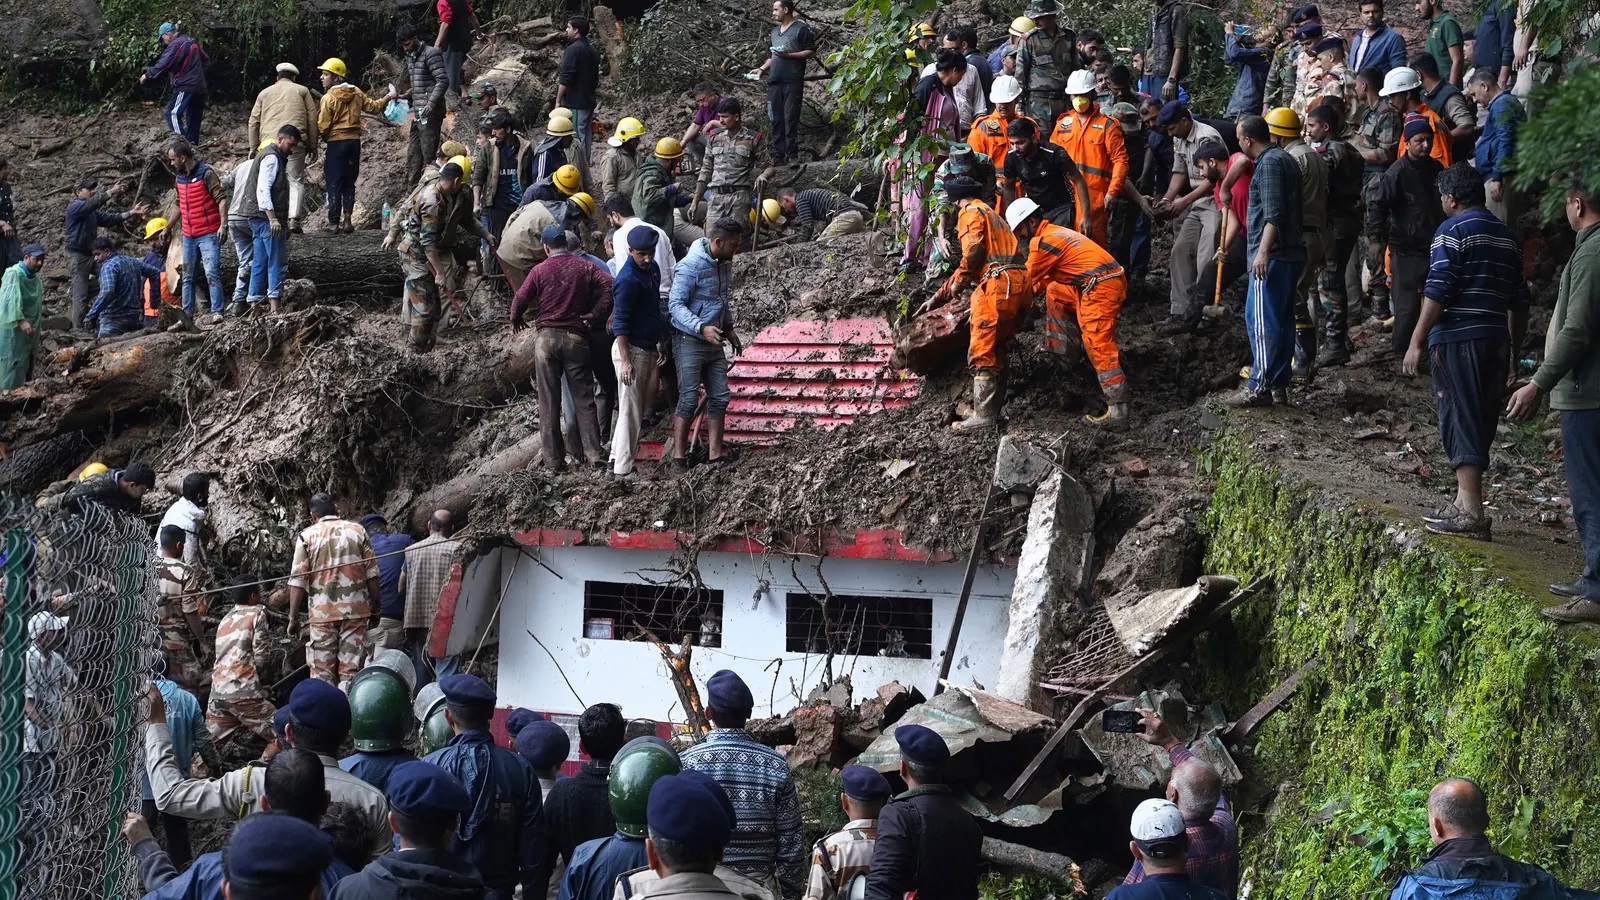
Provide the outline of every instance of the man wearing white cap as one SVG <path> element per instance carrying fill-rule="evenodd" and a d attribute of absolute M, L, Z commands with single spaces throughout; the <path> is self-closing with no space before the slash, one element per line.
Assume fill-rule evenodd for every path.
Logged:
<path fill-rule="evenodd" d="M 1176 804 L 1165 799 L 1147 799 L 1138 806 L 1132 815 L 1130 850 L 1145 874 L 1142 881 L 1121 885 L 1107 895 L 1107 900 L 1221 900 L 1225 895 L 1211 888 L 1193 882 L 1185 870 L 1188 841 L 1184 820 Z"/>
<path fill-rule="evenodd" d="M 64 690 L 76 687 L 77 681 L 75 674 L 56 650 L 63 642 L 68 619 L 42 610 L 29 619 L 28 631 L 31 644 L 26 652 L 24 770 L 32 774 L 45 774 L 53 769 L 54 759 L 61 740 L 60 726 Z"/>
<path fill-rule="evenodd" d="M 303 138 L 287 157 L 287 174 L 289 185 L 289 219 L 291 232 L 301 233 L 304 215 L 304 177 L 307 164 L 315 162 L 317 153 L 319 106 L 309 89 L 297 82 L 298 68 L 291 63 L 283 62 L 276 65 L 276 81 L 257 95 L 248 124 L 248 147 L 259 148 L 263 139 L 271 140 L 283 125 L 295 125 Z"/>

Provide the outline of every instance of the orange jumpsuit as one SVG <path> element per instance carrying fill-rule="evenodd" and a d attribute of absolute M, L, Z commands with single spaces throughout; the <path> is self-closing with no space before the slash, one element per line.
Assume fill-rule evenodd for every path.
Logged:
<path fill-rule="evenodd" d="M 1069 315 L 1075 316 L 1086 354 L 1098 374 L 1100 384 L 1108 403 L 1127 401 L 1127 386 L 1115 338 L 1116 320 L 1128 290 L 1124 271 L 1107 250 L 1078 232 L 1045 222 L 1038 230 L 1031 244 L 1027 267 L 1030 284 L 1046 294 L 1045 350 L 1063 353 Z"/>
<path fill-rule="evenodd" d="M 953 290 L 975 283 L 970 302 L 969 368 L 998 371 L 1005 369 L 1005 347 L 1017 332 L 1032 297 L 1027 273 L 1016 237 L 1003 219 L 982 200 L 970 200 L 961 207 L 957 224 L 957 233 L 962 249 L 961 262 L 949 283 Z"/>
<path fill-rule="evenodd" d="M 1129 173 L 1129 160 L 1122 131 L 1117 121 L 1099 111 L 1096 106 L 1088 114 L 1081 114 L 1072 109 L 1059 119 L 1049 140 L 1066 152 L 1084 175 L 1090 197 L 1077 196 L 1078 207 L 1090 209 L 1091 238 L 1104 247 L 1108 240 L 1108 223 L 1107 198 L 1118 196 Z"/>
<path fill-rule="evenodd" d="M 1003 179 L 1004 162 L 1009 146 L 1006 129 L 1010 122 L 1020 119 L 1034 120 L 1019 113 L 1009 118 L 1004 117 L 998 109 L 981 118 L 975 120 L 966 141 L 974 150 L 988 155 L 993 162 L 998 177 Z M 1003 192 L 997 199 L 997 211 L 1004 211 Z"/>
<path fill-rule="evenodd" d="M 1453 164 L 1452 139 L 1449 128 L 1439 114 L 1424 106 L 1420 111 L 1428 120 L 1433 132 L 1433 140 L 1430 156 L 1447 168 Z M 1397 149 L 1397 159 L 1405 156 L 1406 144 L 1403 134 Z"/>

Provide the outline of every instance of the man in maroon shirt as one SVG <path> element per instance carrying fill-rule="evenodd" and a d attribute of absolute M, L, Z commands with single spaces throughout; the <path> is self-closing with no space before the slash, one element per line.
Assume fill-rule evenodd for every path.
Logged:
<path fill-rule="evenodd" d="M 1178 806 L 1185 823 L 1188 840 L 1185 870 L 1193 882 L 1215 889 L 1230 898 L 1237 897 L 1239 877 L 1239 857 L 1237 827 L 1227 800 L 1223 795 L 1220 776 L 1210 764 L 1198 758 L 1178 740 L 1153 710 L 1141 709 L 1146 729 L 1137 736 L 1148 743 L 1166 750 L 1173 767 L 1166 791 L 1167 798 Z M 1135 884 L 1143 881 L 1145 874 L 1141 861 L 1136 861 L 1123 884 Z"/>
<path fill-rule="evenodd" d="M 592 323 L 610 317 L 612 277 L 569 251 L 565 229 L 554 223 L 540 232 L 547 258 L 532 268 L 513 298 L 509 315 L 513 331 L 525 329 L 524 313 L 531 305 L 536 329 L 535 373 L 544 464 L 552 472 L 562 471 L 567 450 L 593 467 L 604 464 L 594 390 L 588 336 Z M 580 447 L 564 447 L 562 435 L 561 390 L 563 375 L 568 379 L 576 409 Z"/>

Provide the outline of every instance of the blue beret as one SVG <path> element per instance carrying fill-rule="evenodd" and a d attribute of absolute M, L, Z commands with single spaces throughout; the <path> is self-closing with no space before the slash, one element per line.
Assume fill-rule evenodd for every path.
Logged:
<path fill-rule="evenodd" d="M 851 798 L 868 802 L 885 800 L 891 795 L 891 788 L 886 778 L 874 769 L 863 765 L 853 764 L 844 767 L 840 773 L 844 793 Z"/>
<path fill-rule="evenodd" d="M 699 770 L 687 769 L 682 771 L 680 775 L 700 784 L 708 790 L 719 803 L 730 823 L 737 825 L 737 813 L 726 791 L 716 779 L 707 773 Z"/>
<path fill-rule="evenodd" d="M 749 714 L 753 709 L 753 696 L 745 682 L 734 672 L 724 669 L 716 672 L 706 681 L 707 693 L 707 706 L 733 713 L 741 713 Z"/>
<path fill-rule="evenodd" d="M 1323 37 L 1324 30 L 1322 24 L 1315 22 L 1306 22 L 1296 29 L 1294 36 L 1297 41 L 1303 41 L 1319 39 Z"/>
<path fill-rule="evenodd" d="M 308 678 L 297 685 L 291 692 L 288 706 L 290 723 L 304 725 L 324 731 L 341 734 L 347 732 L 351 725 L 351 711 L 347 696 L 335 685 L 316 678 Z"/>
<path fill-rule="evenodd" d="M 646 225 L 639 225 L 630 230 L 627 236 L 627 245 L 629 249 L 643 251 L 654 250 L 658 242 L 658 235 L 652 228 Z"/>
<path fill-rule="evenodd" d="M 949 750 L 943 739 L 933 730 L 924 726 L 912 724 L 901 726 L 895 730 L 894 735 L 902 755 L 909 762 L 927 765 L 939 765 L 947 761 L 950 756 Z"/>
<path fill-rule="evenodd" d="M 226 877 L 230 882 L 266 887 L 317 880 L 334 859 L 332 845 L 329 836 L 314 825 L 285 813 L 265 812 L 248 816 L 238 824 L 228 842 L 226 858 Z"/>
<path fill-rule="evenodd" d="M 1190 113 L 1186 105 L 1178 100 L 1172 100 L 1163 105 L 1156 120 L 1156 126 L 1167 127 L 1173 125 L 1182 120 L 1190 117 Z"/>
<path fill-rule="evenodd" d="M 273 717 L 272 724 L 273 731 L 276 737 L 281 741 L 285 736 L 285 728 L 290 720 L 290 708 L 286 705 L 277 710 Z"/>
<path fill-rule="evenodd" d="M 1344 39 L 1340 36 L 1336 34 L 1324 37 L 1313 45 L 1312 52 L 1318 54 L 1331 50 L 1342 50 L 1345 45 Z"/>
<path fill-rule="evenodd" d="M 452 775 L 433 763 L 418 760 L 400 764 L 391 771 L 386 792 L 390 807 L 402 815 L 423 818 L 464 813 L 472 809 L 472 800 L 465 787 Z"/>
<path fill-rule="evenodd" d="M 702 781 L 682 774 L 662 776 L 651 787 L 647 804 L 646 820 L 651 834 L 669 840 L 682 842 L 697 848 L 723 846 L 729 838 L 733 826 L 722 805 Z"/>
<path fill-rule="evenodd" d="M 508 734 L 514 738 L 518 736 L 529 725 L 537 721 L 542 721 L 547 718 L 540 713 L 524 708 L 516 708 L 505 718 L 505 726 Z"/>
<path fill-rule="evenodd" d="M 493 690 L 478 676 L 466 674 L 459 674 L 442 679 L 439 683 L 448 704 L 462 706 L 476 706 L 491 707 L 495 704 L 496 696 Z"/>
<path fill-rule="evenodd" d="M 559 224 L 549 224 L 541 232 L 541 241 L 542 245 L 565 248 L 567 244 L 565 228 Z"/>
<path fill-rule="evenodd" d="M 560 725 L 541 719 L 529 724 L 515 734 L 516 745 L 519 752 L 530 764 L 539 769 L 545 769 L 559 764 L 568 758 L 570 751 L 570 736 Z"/>

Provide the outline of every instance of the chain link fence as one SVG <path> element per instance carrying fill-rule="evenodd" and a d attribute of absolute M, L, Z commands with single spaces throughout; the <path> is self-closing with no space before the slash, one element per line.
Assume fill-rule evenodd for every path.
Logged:
<path fill-rule="evenodd" d="M 123 812 L 137 809 L 142 786 L 142 726 L 147 706 L 142 685 L 159 653 L 155 635 L 155 585 L 148 565 L 154 543 L 145 523 L 91 504 L 79 513 L 41 512 L 25 499 L 0 494 L 0 531 L 4 600 L 0 612 L 0 900 L 137 897 L 140 893 L 135 862 L 118 831 Z"/>

